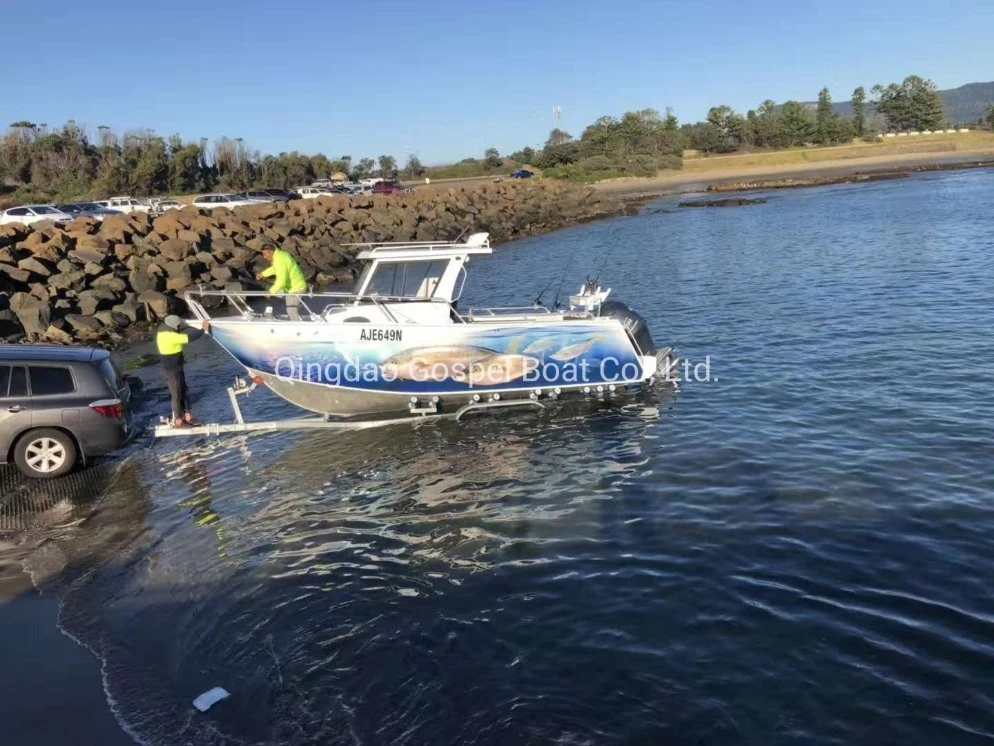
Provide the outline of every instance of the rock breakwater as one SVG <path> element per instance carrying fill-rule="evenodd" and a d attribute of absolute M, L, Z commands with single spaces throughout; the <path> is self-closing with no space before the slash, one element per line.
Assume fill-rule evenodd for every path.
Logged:
<path fill-rule="evenodd" d="M 265 265 L 260 250 L 269 239 L 295 256 L 315 289 L 356 276 L 355 250 L 345 244 L 374 241 L 452 240 L 463 231 L 488 231 L 495 243 L 550 231 L 570 224 L 619 214 L 625 209 L 619 201 L 592 190 L 548 181 L 535 184 L 500 183 L 454 189 L 426 188 L 402 196 L 334 197 L 206 211 L 191 206 L 155 217 L 143 214 L 113 216 L 101 222 L 83 217 L 63 226 L 46 223 L 0 226 L 0 339 L 5 342 L 97 343 L 112 347 L 147 334 L 148 326 L 172 312 L 186 313 L 181 291 L 194 286 L 235 291 L 254 288 L 253 277 Z"/>

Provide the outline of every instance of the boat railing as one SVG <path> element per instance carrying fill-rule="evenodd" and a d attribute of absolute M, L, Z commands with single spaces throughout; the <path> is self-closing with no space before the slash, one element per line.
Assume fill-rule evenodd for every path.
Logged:
<path fill-rule="evenodd" d="M 210 302 L 205 306 L 203 299 L 208 298 L 224 299 L 243 319 L 266 318 L 272 315 L 270 306 L 259 310 L 252 301 L 277 300 L 284 302 L 289 298 L 297 298 L 301 318 L 322 319 L 332 312 L 348 307 L 372 304 L 380 307 L 389 318 L 394 316 L 383 303 L 440 303 L 450 306 L 446 299 L 374 294 L 358 294 L 351 292 L 317 292 L 272 294 L 266 291 L 239 291 L 192 289 L 184 292 L 184 301 L 198 320 L 208 320 L 212 318 L 207 306 L 214 306 Z"/>
<path fill-rule="evenodd" d="M 557 309 L 553 310 L 541 305 L 534 305 L 530 306 L 519 306 L 470 308 L 467 313 L 467 320 L 472 321 L 478 321 L 482 322 L 506 320 L 512 318 L 516 320 L 540 317 L 544 318 L 553 315 L 574 318 L 593 318 L 594 314 L 584 311 L 573 311 Z"/>

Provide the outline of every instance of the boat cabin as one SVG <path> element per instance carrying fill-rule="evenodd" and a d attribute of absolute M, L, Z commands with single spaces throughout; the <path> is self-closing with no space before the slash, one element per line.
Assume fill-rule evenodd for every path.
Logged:
<path fill-rule="evenodd" d="M 461 296 L 466 276 L 465 266 L 472 255 L 492 254 L 487 233 L 478 233 L 469 237 L 465 243 L 407 243 L 373 244 L 359 253 L 357 258 L 369 262 L 356 284 L 354 292 L 358 301 L 369 298 L 381 301 L 432 301 L 454 304 Z"/>

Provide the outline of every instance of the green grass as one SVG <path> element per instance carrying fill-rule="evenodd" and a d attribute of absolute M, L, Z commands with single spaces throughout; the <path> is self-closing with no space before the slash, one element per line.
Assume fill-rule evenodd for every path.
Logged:
<path fill-rule="evenodd" d="M 695 151 L 685 151 L 684 156 L 684 170 L 691 173 L 717 170 L 771 166 L 798 165 L 849 159 L 921 153 L 950 153 L 986 147 L 994 148 L 994 132 L 973 130 L 967 133 L 924 135 L 887 138 L 870 143 L 859 142 L 849 145 L 822 147 L 813 147 L 713 156 L 702 156 Z"/>

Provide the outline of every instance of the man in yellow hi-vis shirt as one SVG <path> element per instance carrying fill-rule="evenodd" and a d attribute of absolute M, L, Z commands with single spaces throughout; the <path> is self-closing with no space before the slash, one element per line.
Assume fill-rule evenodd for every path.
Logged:
<path fill-rule="evenodd" d="M 157 347 L 165 373 L 171 398 L 173 424 L 176 428 L 195 424 L 189 405 L 188 391 L 185 378 L 183 350 L 188 343 L 196 340 L 209 330 L 210 322 L 205 319 L 202 323 L 202 329 L 185 328 L 182 320 L 177 315 L 167 315 L 163 322 L 163 326 L 158 332 L 156 338 Z"/>
<path fill-rule="evenodd" d="M 286 298 L 287 315 L 291 320 L 299 321 L 299 305 L 300 299 L 294 294 L 305 293 L 308 288 L 305 277 L 298 264 L 288 252 L 277 248 L 272 244 L 267 244 L 262 251 L 264 258 L 272 265 L 257 275 L 256 279 L 261 280 L 267 277 L 274 277 L 274 282 L 269 290 L 270 294 L 277 295 L 287 293 L 291 294 Z"/>

